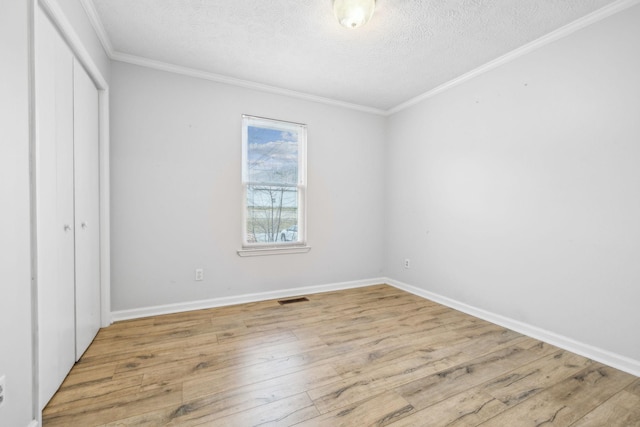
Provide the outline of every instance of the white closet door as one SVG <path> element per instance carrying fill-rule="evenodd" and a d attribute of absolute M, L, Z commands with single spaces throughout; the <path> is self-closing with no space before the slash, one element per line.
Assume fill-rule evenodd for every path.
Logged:
<path fill-rule="evenodd" d="M 75 250 L 76 271 L 75 284 L 76 326 L 76 342 L 75 353 L 76 361 L 80 358 L 96 335 L 100 327 L 100 281 L 99 206 L 99 115 L 98 92 L 94 84 L 82 66 L 76 61 L 74 65 L 74 128 L 75 212 L 76 245 Z"/>
<path fill-rule="evenodd" d="M 38 312 L 40 408 L 44 407 L 58 388 L 75 362 L 74 272 L 73 125 L 73 56 L 65 43 L 38 7 L 36 13 L 36 129 L 36 199 Z"/>

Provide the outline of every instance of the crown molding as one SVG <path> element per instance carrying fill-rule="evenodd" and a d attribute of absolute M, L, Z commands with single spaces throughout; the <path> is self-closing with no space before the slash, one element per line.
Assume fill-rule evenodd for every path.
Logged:
<path fill-rule="evenodd" d="M 115 50 L 92 0 L 81 0 L 82 5 L 107 55 L 111 60 L 128 63 L 149 68 L 226 84 L 300 99 L 349 109 L 372 114 L 386 116 L 388 111 L 380 109 L 332 99 L 301 92 L 268 85 L 235 78 L 191 68 L 154 60 L 147 58 L 119 52 Z"/>
<path fill-rule="evenodd" d="M 109 57 L 113 60 L 132 64 L 154 69 L 197 78 L 254 90 L 301 99 L 363 112 L 383 116 L 388 113 L 384 110 L 350 103 L 287 89 L 235 78 L 191 68 L 145 58 L 139 56 L 115 52 Z"/>
<path fill-rule="evenodd" d="M 111 60 L 145 67 L 158 70 L 202 79 L 249 89 L 311 101 L 377 115 L 387 115 L 386 110 L 336 100 L 278 87 L 249 81 L 164 62 L 143 57 L 119 52 L 115 50 L 92 0 L 81 0 L 82 5 L 107 55 Z"/>
<path fill-rule="evenodd" d="M 92 0 L 80 0 L 109 58 L 115 61 L 123 62 L 159 70 L 236 86 L 340 107 L 377 115 L 390 116 L 496 68 L 553 42 L 568 36 L 581 29 L 640 3 L 640 0 L 619 0 L 606 6 L 516 49 L 462 75 L 387 110 L 331 99 L 306 93 L 240 79 L 159 61 L 115 51 L 96 10 Z"/>
<path fill-rule="evenodd" d="M 112 44 L 108 36 L 101 20 L 98 14 L 94 4 L 92 0 L 81 0 L 81 3 L 107 55 L 112 58 L 114 52 Z"/>
<path fill-rule="evenodd" d="M 553 42 L 568 36 L 579 30 L 602 20 L 614 14 L 640 3 L 640 0 L 618 0 L 581 18 L 495 59 L 475 69 L 449 81 L 433 89 L 406 101 L 386 111 L 386 115 L 390 116 L 454 87 L 459 85 L 489 71 L 519 58 L 529 53 Z"/>

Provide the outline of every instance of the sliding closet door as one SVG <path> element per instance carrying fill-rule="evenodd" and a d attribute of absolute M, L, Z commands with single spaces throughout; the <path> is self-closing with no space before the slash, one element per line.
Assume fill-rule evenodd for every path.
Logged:
<path fill-rule="evenodd" d="M 99 200 L 99 109 L 97 89 L 81 65 L 75 61 L 74 68 L 74 127 L 75 217 L 76 243 L 75 252 L 76 272 L 75 293 L 76 315 L 76 337 L 75 358 L 79 359 L 92 341 L 100 327 L 100 287 Z"/>
<path fill-rule="evenodd" d="M 38 8 L 36 15 L 36 89 L 36 190 L 37 270 L 37 288 L 39 355 L 39 400 L 41 408 L 46 404 L 62 382 L 75 361 L 74 233 L 73 88 L 73 55 L 49 21 Z"/>

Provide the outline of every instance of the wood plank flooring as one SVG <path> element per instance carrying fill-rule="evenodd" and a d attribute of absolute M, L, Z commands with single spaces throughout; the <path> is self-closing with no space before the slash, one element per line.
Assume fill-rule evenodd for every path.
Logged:
<path fill-rule="evenodd" d="M 414 426 L 640 426 L 640 379 L 612 368 L 383 284 L 364 288 L 311 295 L 308 302 L 283 305 L 269 301 L 120 322 L 102 330 L 43 412 L 43 427 L 68 426 L 389 426 L 397 427 Z"/>

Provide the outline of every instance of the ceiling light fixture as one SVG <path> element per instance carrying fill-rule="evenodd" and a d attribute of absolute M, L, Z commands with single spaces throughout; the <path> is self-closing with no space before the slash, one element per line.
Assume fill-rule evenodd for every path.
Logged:
<path fill-rule="evenodd" d="M 333 7 L 334 13 L 340 24 L 347 28 L 354 29 L 366 24 L 372 16 L 375 8 L 375 0 L 333 0 Z"/>

